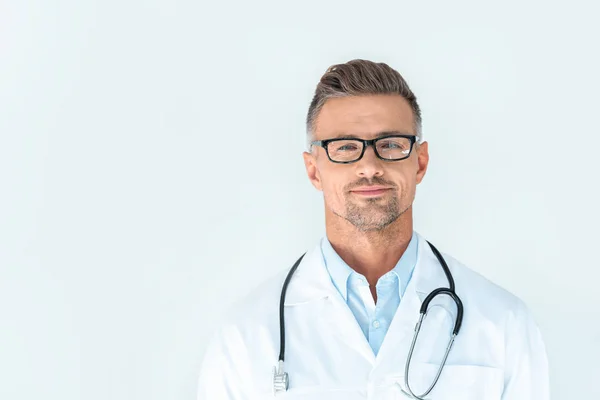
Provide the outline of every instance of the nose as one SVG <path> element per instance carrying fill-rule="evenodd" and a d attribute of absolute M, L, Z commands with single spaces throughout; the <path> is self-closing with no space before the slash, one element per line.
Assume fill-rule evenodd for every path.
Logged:
<path fill-rule="evenodd" d="M 368 146 L 365 150 L 362 158 L 355 163 L 357 164 L 356 171 L 358 176 L 365 177 L 379 176 L 383 175 L 383 160 L 379 159 L 375 153 L 373 146 Z"/>

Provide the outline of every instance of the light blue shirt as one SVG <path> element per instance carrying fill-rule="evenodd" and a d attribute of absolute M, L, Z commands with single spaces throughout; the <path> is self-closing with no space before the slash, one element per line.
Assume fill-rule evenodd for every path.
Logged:
<path fill-rule="evenodd" d="M 411 278 L 416 263 L 418 247 L 418 240 L 414 231 L 412 237 L 406 250 L 394 268 L 379 279 L 376 285 L 377 301 L 376 305 L 370 290 L 369 285 L 365 277 L 349 267 L 334 250 L 326 235 L 321 242 L 321 249 L 325 264 L 334 285 L 354 315 L 373 351 L 377 355 L 390 325 Z"/>

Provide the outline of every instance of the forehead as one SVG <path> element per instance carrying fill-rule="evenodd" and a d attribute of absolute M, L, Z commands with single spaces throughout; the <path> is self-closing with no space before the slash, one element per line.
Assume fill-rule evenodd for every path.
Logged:
<path fill-rule="evenodd" d="M 339 98 L 335 98 L 327 100 L 317 118 L 315 125 L 315 139 L 324 139 L 348 135 L 356 135 L 366 139 L 378 136 L 382 132 L 400 132 L 408 134 L 414 134 L 414 116 L 409 104 L 404 98 L 398 95 L 370 95 L 366 96 L 354 96 Z"/>

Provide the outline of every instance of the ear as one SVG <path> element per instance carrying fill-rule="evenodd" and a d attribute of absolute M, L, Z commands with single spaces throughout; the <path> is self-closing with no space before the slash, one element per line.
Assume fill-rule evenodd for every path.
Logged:
<path fill-rule="evenodd" d="M 417 157 L 418 169 L 416 179 L 416 184 L 420 184 L 424 177 L 426 173 L 429 161 L 428 146 L 428 142 L 424 142 L 417 145 Z"/>
<path fill-rule="evenodd" d="M 303 154 L 304 162 L 308 178 L 312 184 L 317 190 L 322 191 L 322 184 L 319 172 L 317 166 L 317 157 L 315 154 L 304 151 Z"/>

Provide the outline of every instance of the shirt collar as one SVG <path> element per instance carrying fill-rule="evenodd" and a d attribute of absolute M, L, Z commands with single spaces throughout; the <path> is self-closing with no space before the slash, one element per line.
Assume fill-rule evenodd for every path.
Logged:
<path fill-rule="evenodd" d="M 351 275 L 355 275 L 364 278 L 361 274 L 359 274 L 346 264 L 346 262 L 336 253 L 326 235 L 321 239 L 321 250 L 325 266 L 334 285 L 343 298 L 347 301 L 347 290 L 348 280 Z M 394 268 L 388 273 L 393 272 L 398 276 L 400 296 L 402 297 L 411 278 L 416 263 L 418 251 L 418 240 L 416 232 L 413 231 L 412 237 L 406 250 Z"/>

